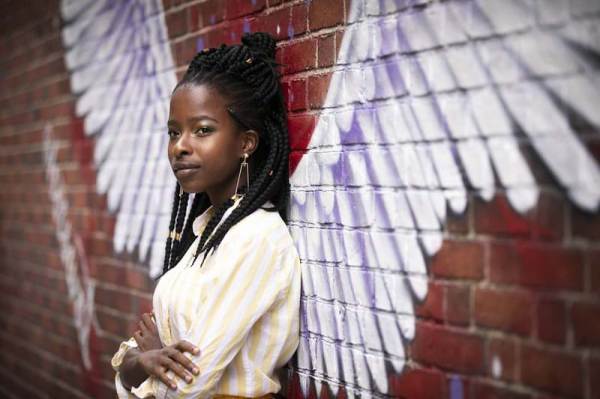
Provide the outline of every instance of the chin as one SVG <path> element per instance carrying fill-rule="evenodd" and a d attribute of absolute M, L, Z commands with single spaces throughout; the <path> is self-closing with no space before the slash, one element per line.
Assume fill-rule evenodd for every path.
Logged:
<path fill-rule="evenodd" d="M 183 182 L 178 180 L 178 183 L 185 193 L 192 194 L 198 193 L 204 191 L 204 188 L 200 187 L 196 186 L 198 185 L 191 184 L 188 182 Z"/>

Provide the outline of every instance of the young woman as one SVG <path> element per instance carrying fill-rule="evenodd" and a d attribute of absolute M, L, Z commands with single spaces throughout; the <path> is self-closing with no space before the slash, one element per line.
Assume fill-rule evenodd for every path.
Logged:
<path fill-rule="evenodd" d="M 267 33 L 244 34 L 242 44 L 208 49 L 197 54 L 172 94 L 168 126 L 168 157 L 178 182 L 174 201 L 163 274 L 156 287 L 153 298 L 154 321 L 145 314 L 136 335 L 122 344 L 111 361 L 116 373 L 116 387 L 120 398 L 149 398 L 269 397 L 281 388 L 275 372 L 289 360 L 297 348 L 299 336 L 300 261 L 285 222 L 289 187 L 288 178 L 288 142 L 284 105 L 274 60 L 275 42 Z M 194 193 L 187 219 L 188 198 Z"/>

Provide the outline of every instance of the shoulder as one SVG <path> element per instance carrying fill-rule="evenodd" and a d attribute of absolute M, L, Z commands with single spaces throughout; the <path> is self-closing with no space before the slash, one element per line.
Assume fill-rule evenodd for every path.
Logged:
<path fill-rule="evenodd" d="M 265 241 L 270 243 L 272 248 L 279 251 L 283 251 L 295 248 L 293 240 L 290 234 L 289 229 L 277 211 L 264 210 L 270 206 L 265 205 L 244 218 L 231 228 L 227 235 L 231 235 L 230 239 L 240 240 L 243 242 L 253 242 L 257 244 Z"/>
<path fill-rule="evenodd" d="M 288 227 L 277 211 L 270 211 L 262 208 L 269 208 L 268 202 L 262 207 L 257 209 L 230 228 L 220 245 L 220 255 L 229 257 L 231 253 L 246 254 L 242 256 L 257 259 L 254 255 L 260 256 L 261 263 L 266 261 L 274 269 L 284 272 L 284 274 L 295 273 L 295 269 L 299 269 L 300 259 L 296 247 Z"/>

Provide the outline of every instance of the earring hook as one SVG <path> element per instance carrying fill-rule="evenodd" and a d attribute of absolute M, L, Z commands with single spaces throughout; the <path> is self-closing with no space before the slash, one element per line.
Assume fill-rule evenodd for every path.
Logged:
<path fill-rule="evenodd" d="M 239 197 L 243 197 L 243 195 L 239 195 L 238 193 L 238 189 L 242 171 L 245 167 L 246 173 L 246 192 L 248 191 L 249 185 L 249 176 L 247 159 L 249 157 L 247 153 L 243 153 L 243 161 L 241 162 L 235 189 L 234 199 L 238 199 Z"/>

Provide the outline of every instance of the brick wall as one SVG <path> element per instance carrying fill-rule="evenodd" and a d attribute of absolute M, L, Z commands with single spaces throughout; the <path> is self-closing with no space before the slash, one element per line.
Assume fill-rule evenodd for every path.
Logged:
<path fill-rule="evenodd" d="M 131 335 L 140 314 L 151 309 L 151 294 L 174 180 L 165 171 L 164 142 L 158 139 L 169 89 L 198 49 L 238 41 L 244 31 L 268 31 L 278 39 L 278 54 L 289 113 L 292 177 L 291 230 L 303 261 L 302 342 L 283 390 L 288 397 L 540 398 L 600 398 L 600 229 L 599 114 L 596 109 L 600 96 L 600 3 L 592 0 L 368 1 L 334 0 L 290 1 L 257 0 L 80 2 L 3 1 L 0 48 L 0 285 L 0 397 L 115 397 L 109 361 L 121 340 Z M 112 92 L 131 80 L 127 90 Z M 112 115 L 124 117 L 116 125 Z"/>

